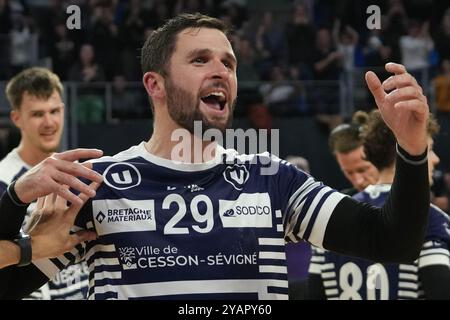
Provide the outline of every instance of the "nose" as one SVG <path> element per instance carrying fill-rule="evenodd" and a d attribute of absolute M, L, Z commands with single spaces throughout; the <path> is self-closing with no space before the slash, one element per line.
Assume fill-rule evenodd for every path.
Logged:
<path fill-rule="evenodd" d="M 230 76 L 230 72 L 229 70 L 220 59 L 214 59 L 213 62 L 211 69 L 211 76 L 213 79 L 217 79 L 228 80 L 229 76 Z"/>
<path fill-rule="evenodd" d="M 44 118 L 44 125 L 49 126 L 51 126 L 53 123 L 53 118 L 51 114 L 49 113 L 45 113 Z"/>
<path fill-rule="evenodd" d="M 364 187 L 364 184 L 365 180 L 363 176 L 364 175 L 359 174 L 355 174 L 353 178 L 354 186 L 358 189 L 360 189 Z"/>

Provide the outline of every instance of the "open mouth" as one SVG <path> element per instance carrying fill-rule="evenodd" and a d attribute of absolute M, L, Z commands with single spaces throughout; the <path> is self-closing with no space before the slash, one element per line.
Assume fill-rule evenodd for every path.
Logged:
<path fill-rule="evenodd" d="M 215 91 L 209 93 L 201 98 L 202 101 L 211 108 L 212 108 L 219 111 L 223 111 L 227 102 L 227 101 L 226 97 L 224 93 L 219 91 Z"/>

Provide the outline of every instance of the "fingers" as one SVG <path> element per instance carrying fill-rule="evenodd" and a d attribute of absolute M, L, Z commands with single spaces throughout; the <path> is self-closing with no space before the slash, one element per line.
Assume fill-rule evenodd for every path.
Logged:
<path fill-rule="evenodd" d="M 58 158 L 50 159 L 43 160 L 50 162 L 50 165 L 55 167 L 58 170 L 76 177 L 82 177 L 87 179 L 91 181 L 102 182 L 103 178 L 100 174 L 92 170 L 85 165 L 68 161 L 62 160 L 54 160 Z M 68 185 L 73 187 L 70 184 Z"/>
<path fill-rule="evenodd" d="M 73 204 L 76 204 L 82 206 L 84 203 L 79 197 L 66 188 L 63 188 L 60 184 L 56 192 L 59 197 L 61 197 L 69 202 Z"/>
<path fill-rule="evenodd" d="M 44 204 L 45 197 L 41 197 L 37 199 L 36 210 L 39 210 L 43 208 Z"/>
<path fill-rule="evenodd" d="M 97 239 L 97 235 L 95 232 L 86 230 L 81 230 L 69 236 L 69 243 L 70 249 L 69 247 L 67 251 L 68 251 L 72 250 L 75 246 L 83 242 L 88 241 L 92 241 L 96 239 Z"/>
<path fill-rule="evenodd" d="M 418 84 L 415 78 L 409 74 L 407 73 L 403 73 L 403 74 L 392 76 L 383 82 L 383 88 L 385 91 L 389 91 L 393 90 L 397 88 L 401 88 L 409 86 L 414 86 L 418 88 L 420 92 L 421 93 L 422 93 L 422 89 Z"/>
<path fill-rule="evenodd" d="M 67 200 L 65 198 L 58 195 L 55 200 L 55 208 L 57 209 L 66 210 L 67 208 Z M 70 188 L 66 185 L 62 185 L 61 188 L 61 189 L 64 188 L 67 190 Z"/>
<path fill-rule="evenodd" d="M 66 185 L 82 193 L 84 193 L 90 197 L 94 197 L 96 193 L 94 192 L 96 191 L 91 188 L 85 183 L 81 181 L 77 178 L 71 175 L 67 174 L 63 172 L 56 172 L 54 175 L 54 180 L 61 184 Z"/>
<path fill-rule="evenodd" d="M 69 220 L 71 224 L 73 224 L 77 215 L 82 207 L 86 202 L 89 198 L 86 194 L 80 194 L 77 196 L 78 200 L 77 202 L 73 202 L 72 204 L 67 211 L 66 214 L 67 219 Z M 99 185 L 98 183 L 92 182 L 89 187 L 95 190 L 97 189 Z"/>
<path fill-rule="evenodd" d="M 391 92 L 386 96 L 386 100 L 389 104 L 394 105 L 401 101 L 406 101 L 416 99 L 420 102 L 422 103 L 426 102 L 425 98 L 422 94 L 417 88 L 418 87 L 408 86 L 410 87 L 406 87 L 398 89 L 397 89 Z"/>
<path fill-rule="evenodd" d="M 402 109 L 411 111 L 417 114 L 425 115 L 427 112 L 427 110 L 424 106 L 423 102 L 420 101 L 416 99 L 413 100 L 401 101 L 395 104 L 394 108 Z"/>
<path fill-rule="evenodd" d="M 374 97 L 378 105 L 381 101 L 382 101 L 386 95 L 386 93 L 383 89 L 383 88 L 379 79 L 374 72 L 370 71 L 368 72 L 367 72 L 365 76 L 368 87 Z"/>
<path fill-rule="evenodd" d="M 386 72 L 387 71 L 391 73 L 397 74 L 401 74 L 406 73 L 406 68 L 401 64 L 394 63 L 390 62 L 385 65 Z"/>
<path fill-rule="evenodd" d="M 47 195 L 44 200 L 44 204 L 43 207 L 44 211 L 46 214 L 51 213 L 53 213 L 55 200 L 57 195 L 54 193 Z"/>
<path fill-rule="evenodd" d="M 70 150 L 63 152 L 55 154 L 54 155 L 55 158 L 71 162 L 81 159 L 87 159 L 98 158 L 102 156 L 103 155 L 103 151 L 102 150 L 94 149 L 86 149 L 80 148 L 78 149 Z"/>

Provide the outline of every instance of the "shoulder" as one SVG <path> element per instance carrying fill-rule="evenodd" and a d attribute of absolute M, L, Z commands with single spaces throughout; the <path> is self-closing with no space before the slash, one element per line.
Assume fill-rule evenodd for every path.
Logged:
<path fill-rule="evenodd" d="M 26 172 L 30 168 L 23 161 L 20 157 L 15 149 L 7 154 L 7 156 L 0 161 L 0 181 L 7 184 L 11 183 L 16 177 Z"/>

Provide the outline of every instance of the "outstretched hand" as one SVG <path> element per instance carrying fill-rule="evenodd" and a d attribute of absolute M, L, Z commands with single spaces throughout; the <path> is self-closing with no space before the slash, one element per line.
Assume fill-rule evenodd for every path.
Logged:
<path fill-rule="evenodd" d="M 53 258 L 71 250 L 77 245 L 82 242 L 96 239 L 97 235 L 94 231 L 82 230 L 70 235 L 70 231 L 73 226 L 78 213 L 83 205 L 89 198 L 86 194 L 80 194 L 81 203 L 73 203 L 67 207 L 67 201 L 56 194 L 51 194 L 38 199 L 36 208 L 24 230 L 31 236 L 32 246 L 32 259 L 36 260 L 44 258 Z M 98 189 L 99 183 L 92 182 L 89 187 L 94 190 Z M 63 187 L 68 189 L 68 185 Z"/>
<path fill-rule="evenodd" d="M 423 94 L 422 88 L 418 85 L 417 81 L 408 73 L 403 65 L 394 63 L 390 63 L 386 64 L 386 71 L 394 74 L 382 83 L 373 71 L 366 72 L 366 81 L 384 120 L 387 125 L 393 132 L 399 145 L 411 155 L 420 155 L 426 150 L 428 137 L 427 132 L 427 121 L 429 114 L 429 108 L 426 97 Z"/>
<path fill-rule="evenodd" d="M 98 173 L 92 170 L 92 163 L 86 163 L 81 164 L 74 162 L 80 159 L 93 158 L 101 157 L 104 153 L 100 150 L 94 149 L 77 149 L 55 154 L 47 158 L 21 176 L 15 183 L 15 191 L 19 198 L 25 203 L 30 203 L 40 197 L 46 196 L 51 193 L 55 193 L 72 203 L 82 204 L 82 199 L 62 185 L 66 185 L 75 190 L 91 197 L 95 196 L 95 190 L 77 178 L 81 177 L 98 183 L 102 183 L 102 176 Z"/>

